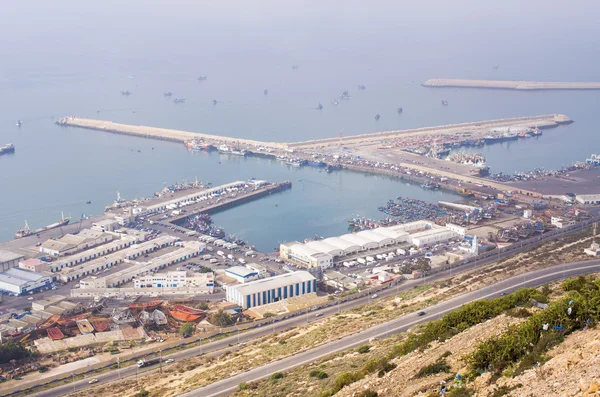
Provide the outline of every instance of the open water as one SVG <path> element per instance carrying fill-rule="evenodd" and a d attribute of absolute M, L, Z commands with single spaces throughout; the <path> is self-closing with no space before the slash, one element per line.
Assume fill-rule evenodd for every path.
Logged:
<path fill-rule="evenodd" d="M 437 77 L 461 78 L 599 81 L 600 27 L 593 18 L 600 10 L 596 1 L 569 3 L 512 0 L 492 3 L 464 0 L 448 3 L 444 1 L 402 2 L 233 1 L 223 2 L 112 0 L 93 3 L 67 0 L 51 2 L 37 0 L 3 5 L 0 24 L 0 144 L 15 143 L 17 153 L 0 157 L 0 240 L 9 239 L 26 218 L 33 228 L 58 220 L 61 210 L 77 219 L 82 214 L 97 214 L 114 199 L 117 189 L 126 198 L 150 195 L 164 185 L 196 177 L 215 184 L 251 177 L 273 180 L 293 180 L 293 190 L 216 215 L 217 224 L 268 251 L 280 241 L 343 233 L 353 213 L 377 217 L 376 207 L 399 195 L 432 200 L 452 198 L 448 194 L 433 193 L 386 178 L 344 172 L 329 174 L 310 169 L 292 170 L 281 164 L 255 159 L 232 159 L 187 153 L 181 145 L 54 126 L 56 118 L 71 115 L 264 140 L 290 141 L 409 128 L 497 118 L 554 113 L 568 114 L 576 123 L 545 132 L 544 137 L 485 147 L 484 153 L 493 172 L 511 172 L 539 167 L 557 168 L 600 151 L 597 117 L 600 92 L 525 92 L 478 90 L 430 89 L 419 86 L 424 80 Z M 329 102 L 347 89 L 353 98 L 336 106 Z M 166 91 L 187 99 L 185 104 L 175 104 L 162 94 Z M 132 96 L 120 96 L 120 90 L 131 90 Z M 398 105 L 404 106 L 404 114 L 395 114 Z M 24 121 L 21 129 L 14 126 L 17 119 Z M 358 83 L 367 86 L 365 91 L 356 90 Z M 441 106 L 441 98 L 447 98 L 449 106 Z M 314 110 L 320 101 L 325 109 Z M 209 80 L 196 81 L 201 74 Z"/>

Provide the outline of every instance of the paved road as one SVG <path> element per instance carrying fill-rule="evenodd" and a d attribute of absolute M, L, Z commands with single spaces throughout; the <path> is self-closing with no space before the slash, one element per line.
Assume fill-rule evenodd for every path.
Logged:
<path fill-rule="evenodd" d="M 293 356 L 215 383 L 187 394 L 189 396 L 216 396 L 227 395 L 236 389 L 239 383 L 261 379 L 277 371 L 284 371 L 327 355 L 363 344 L 373 337 L 381 337 L 404 331 L 416 324 L 434 319 L 466 303 L 474 300 L 498 296 L 503 292 L 510 292 L 522 287 L 537 286 L 556 280 L 581 274 L 600 272 L 600 260 L 579 262 L 540 270 L 506 280 L 480 290 L 460 296 L 433 306 L 427 309 L 428 315 L 421 317 L 410 314 L 356 334 Z M 164 359 L 172 358 L 180 360 L 196 356 L 200 354 L 219 355 L 226 349 L 232 349 L 229 345 L 247 341 L 274 332 L 315 320 L 316 312 L 306 314 L 277 322 L 217 341 L 164 356 Z M 88 380 L 84 379 L 37 393 L 32 396 L 57 397 L 73 391 L 89 387 Z M 88 379 L 92 377 L 98 379 L 98 384 L 114 381 L 120 378 L 136 376 L 137 367 L 127 367 L 117 371 L 112 371 L 99 375 L 90 375 Z M 317 311 L 330 316 L 340 310 L 367 303 L 371 298 L 367 296 L 362 298 L 342 303 Z M 379 297 L 389 296 L 423 283 L 424 280 L 413 280 L 378 293 Z M 443 271 L 425 280 L 429 282 L 449 275 Z M 155 367 L 143 372 L 156 371 Z M 470 264 L 460 270 L 475 265 Z"/>
<path fill-rule="evenodd" d="M 419 317 L 414 313 L 410 314 L 350 336 L 303 352 L 292 356 L 237 375 L 181 395 L 187 397 L 197 396 L 208 397 L 225 396 L 235 391 L 240 383 L 255 381 L 266 377 L 275 372 L 286 371 L 298 366 L 306 364 L 323 357 L 367 343 L 372 338 L 378 338 L 406 331 L 414 325 L 439 318 L 443 315 L 469 302 L 481 299 L 498 297 L 502 292 L 511 292 L 519 288 L 537 286 L 567 277 L 600 271 L 600 259 L 585 263 L 575 263 L 529 273 L 527 277 L 519 276 L 500 282 L 484 289 L 472 292 L 429 307 L 425 316 Z"/>

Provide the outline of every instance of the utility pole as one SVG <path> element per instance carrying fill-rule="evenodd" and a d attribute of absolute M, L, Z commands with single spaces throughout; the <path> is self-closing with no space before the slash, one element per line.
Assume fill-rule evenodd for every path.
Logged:
<path fill-rule="evenodd" d="M 117 357 L 118 373 L 119 380 L 121 378 L 120 369 L 120 359 L 121 358 Z"/>
<path fill-rule="evenodd" d="M 75 392 L 75 378 L 74 373 L 71 373 L 72 381 L 73 389 L 74 394 Z"/>

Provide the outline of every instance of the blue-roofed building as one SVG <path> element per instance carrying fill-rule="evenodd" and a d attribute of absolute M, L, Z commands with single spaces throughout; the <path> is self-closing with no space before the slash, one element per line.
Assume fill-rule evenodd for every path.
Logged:
<path fill-rule="evenodd" d="M 242 266 L 235 266 L 227 269 L 225 271 L 226 276 L 234 279 L 240 283 L 245 283 L 256 280 L 259 276 L 258 272 L 247 268 Z"/>

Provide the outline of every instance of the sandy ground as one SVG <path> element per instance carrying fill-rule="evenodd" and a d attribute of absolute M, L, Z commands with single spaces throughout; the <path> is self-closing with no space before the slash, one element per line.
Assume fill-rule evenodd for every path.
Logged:
<path fill-rule="evenodd" d="M 521 397 L 554 396 L 587 397 L 600 395 L 600 329 L 594 329 L 576 332 L 566 338 L 564 342 L 547 352 L 552 358 L 541 366 L 525 371 L 522 375 L 512 378 L 503 377 L 496 381 L 494 385 L 489 386 L 489 375 L 484 375 L 474 383 L 479 397 L 492 397 L 495 390 L 500 386 L 515 387 L 507 396 Z"/>
<path fill-rule="evenodd" d="M 445 380 L 459 372 L 464 365 L 462 357 L 472 352 L 479 342 L 501 333 L 510 325 L 518 324 L 523 319 L 516 319 L 502 315 L 475 326 L 442 343 L 433 343 L 431 347 L 423 352 L 416 351 L 392 361 L 398 366 L 380 379 L 377 374 L 370 375 L 362 380 L 342 389 L 336 396 L 343 397 L 352 397 L 357 392 L 367 389 L 377 392 L 380 397 L 389 397 L 412 396 L 422 391 L 431 390 L 438 386 L 441 381 Z M 435 363 L 444 354 L 450 354 L 446 359 L 451 371 L 422 378 L 415 377 L 419 370 L 427 365 Z"/>

